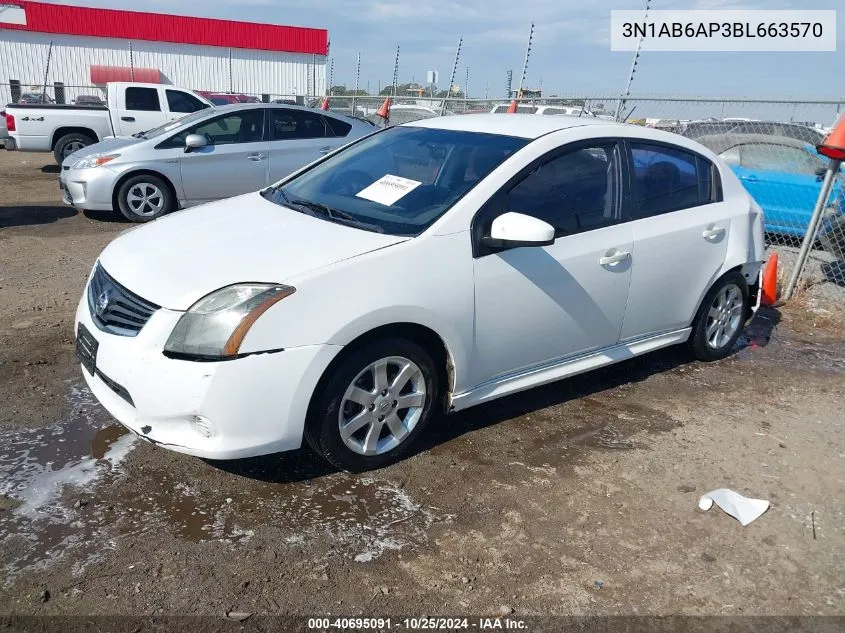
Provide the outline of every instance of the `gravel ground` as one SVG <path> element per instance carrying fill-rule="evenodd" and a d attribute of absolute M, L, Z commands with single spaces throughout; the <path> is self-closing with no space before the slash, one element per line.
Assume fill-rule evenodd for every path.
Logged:
<path fill-rule="evenodd" d="M 126 225 L 105 214 L 82 214 L 60 206 L 55 173 L 47 156 L 0 152 L 0 405 L 0 613 L 20 615 L 163 614 L 222 616 L 229 611 L 258 614 L 413 615 L 683 614 L 692 615 L 845 615 L 845 395 L 845 344 L 838 310 L 842 294 L 761 312 L 735 355 L 717 364 L 692 363 L 681 349 L 670 349 L 441 419 L 413 456 L 389 468 L 362 476 L 333 472 L 305 451 L 237 462 L 209 463 L 136 442 L 91 399 L 72 354 L 73 314 L 86 275 L 100 249 Z M 768 512 L 745 528 L 718 509 L 698 510 L 699 495 L 722 486 L 772 502 Z"/>

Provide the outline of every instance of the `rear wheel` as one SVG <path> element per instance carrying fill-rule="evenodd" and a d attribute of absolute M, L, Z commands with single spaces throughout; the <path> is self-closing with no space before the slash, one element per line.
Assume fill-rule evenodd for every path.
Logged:
<path fill-rule="evenodd" d="M 743 327 L 750 306 L 749 289 L 744 277 L 739 272 L 731 271 L 717 281 L 704 298 L 694 322 L 688 344 L 696 358 L 703 361 L 713 361 L 722 359 L 730 355 Z"/>
<path fill-rule="evenodd" d="M 133 222 L 147 222 L 155 219 L 171 211 L 175 205 L 175 200 L 168 185 L 161 178 L 148 174 L 141 174 L 130 178 L 121 185 L 117 193 L 117 200 L 119 209 L 123 216 Z"/>
<path fill-rule="evenodd" d="M 64 159 L 73 153 L 96 142 L 96 141 L 89 136 L 81 133 L 73 133 L 60 137 L 57 141 L 54 147 L 54 157 L 58 165 L 62 165 Z"/>
<path fill-rule="evenodd" d="M 422 347 L 403 339 L 386 339 L 371 343 L 349 354 L 332 372 L 321 391 L 315 398 L 306 424 L 305 438 L 310 447 L 339 469 L 357 472 L 383 467 L 397 461 L 407 454 L 416 438 L 427 425 L 436 409 L 440 388 L 435 364 L 431 357 Z"/>

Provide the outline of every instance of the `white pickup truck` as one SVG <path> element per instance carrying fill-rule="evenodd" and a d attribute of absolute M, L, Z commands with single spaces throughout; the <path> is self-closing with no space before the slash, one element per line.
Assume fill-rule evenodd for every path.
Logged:
<path fill-rule="evenodd" d="M 40 105 L 9 104 L 5 107 L 8 132 L 6 150 L 41 152 L 52 151 L 57 163 L 61 164 L 65 157 L 80 149 L 109 137 L 128 136 L 148 130 L 196 111 L 213 106 L 210 101 L 190 90 L 167 85 L 117 82 L 107 84 L 107 105 Z"/>

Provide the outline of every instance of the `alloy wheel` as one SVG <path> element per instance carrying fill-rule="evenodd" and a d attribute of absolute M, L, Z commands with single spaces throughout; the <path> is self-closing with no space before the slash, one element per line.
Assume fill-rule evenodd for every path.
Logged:
<path fill-rule="evenodd" d="M 742 325 L 744 306 L 742 291 L 736 284 L 727 284 L 715 297 L 708 312 L 705 333 L 708 346 L 712 349 L 719 350 L 729 344 Z"/>
<path fill-rule="evenodd" d="M 151 216 L 160 213 L 164 207 L 165 202 L 165 198 L 161 190 L 155 184 L 142 182 L 134 185 L 128 192 L 126 197 L 126 201 L 131 210 L 139 216 Z"/>

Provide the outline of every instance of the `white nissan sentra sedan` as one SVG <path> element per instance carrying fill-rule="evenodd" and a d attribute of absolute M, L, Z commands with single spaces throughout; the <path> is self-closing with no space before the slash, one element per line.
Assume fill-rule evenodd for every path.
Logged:
<path fill-rule="evenodd" d="M 404 456 L 438 413 L 459 410 L 667 346 L 685 343 L 701 361 L 727 357 L 755 308 L 764 251 L 762 213 L 727 166 L 702 145 L 670 133 L 587 118 L 479 114 L 428 119 L 383 130 L 356 141 L 263 190 L 172 214 L 124 234 L 108 245 L 95 264 L 77 312 L 77 350 L 89 388 L 114 417 L 144 439 L 172 450 L 206 458 L 229 459 L 296 449 L 305 441 L 336 467 L 356 471 L 380 467 Z"/>

